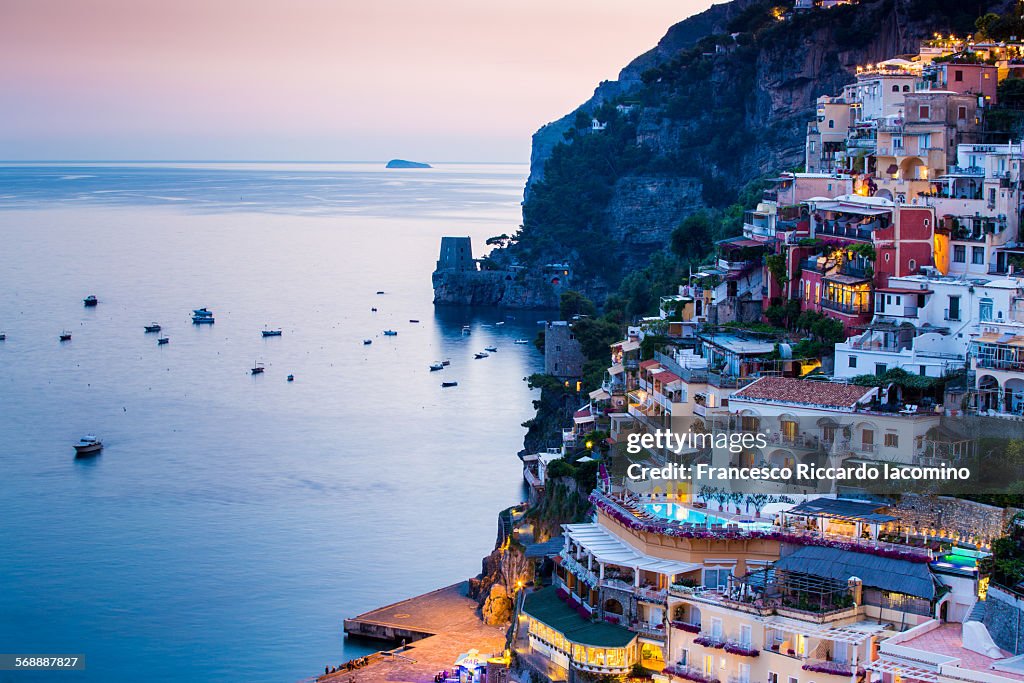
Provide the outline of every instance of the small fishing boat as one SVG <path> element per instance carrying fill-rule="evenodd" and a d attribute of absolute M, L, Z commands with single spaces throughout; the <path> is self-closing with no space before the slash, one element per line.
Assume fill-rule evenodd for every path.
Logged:
<path fill-rule="evenodd" d="M 98 298 L 94 295 L 88 295 L 83 301 L 85 307 L 94 307 L 98 305 Z"/>
<path fill-rule="evenodd" d="M 409 322 L 412 323 L 416 324 L 420 322 L 418 319 L 410 319 Z"/>
<path fill-rule="evenodd" d="M 293 382 L 294 380 L 294 376 L 293 374 L 289 374 L 287 377 L 287 381 L 289 382 Z"/>
<path fill-rule="evenodd" d="M 262 330 L 262 337 L 277 337 L 282 336 L 282 329 L 277 329 L 275 330 Z"/>
<path fill-rule="evenodd" d="M 372 307 L 371 310 L 371 312 L 378 312 L 378 309 L 376 307 Z"/>
<path fill-rule="evenodd" d="M 442 362 L 435 362 L 429 366 L 430 371 L 436 371 L 443 370 L 445 366 Z"/>
<path fill-rule="evenodd" d="M 503 321 L 494 322 L 495 326 L 502 326 L 506 323 Z"/>
<path fill-rule="evenodd" d="M 490 355 L 489 354 L 485 352 L 477 352 L 474 356 L 475 359 L 481 359 L 486 358 Z"/>
<path fill-rule="evenodd" d="M 397 336 L 399 332 L 392 330 L 384 330 L 383 334 L 386 336 Z"/>
<path fill-rule="evenodd" d="M 63 330 L 59 335 L 59 339 L 61 342 L 70 341 L 72 337 L 71 333 L 67 330 Z"/>
<path fill-rule="evenodd" d="M 515 341 L 514 339 L 514 344 L 525 345 L 525 344 L 529 344 L 529 340 L 525 339 L 516 339 Z"/>
<path fill-rule="evenodd" d="M 386 293 L 382 290 L 379 290 L 375 293 L 378 295 L 382 295 Z"/>
<path fill-rule="evenodd" d="M 169 338 L 167 337 L 159 337 L 157 341 L 158 345 L 165 345 L 169 343 Z"/>
<path fill-rule="evenodd" d="M 151 333 L 160 332 L 162 328 L 161 325 L 153 321 L 151 324 L 145 326 L 144 329 L 146 333 Z"/>
<path fill-rule="evenodd" d="M 255 362 L 253 367 L 251 369 L 251 375 L 255 375 L 264 373 L 265 368 L 264 363 L 260 362 Z"/>
<path fill-rule="evenodd" d="M 372 344 L 372 339 L 364 339 L 363 342 L 364 345 L 368 345 Z"/>
<path fill-rule="evenodd" d="M 4 333 L 0 333 L 0 341 L 5 341 L 6 339 L 6 334 Z"/>
<path fill-rule="evenodd" d="M 440 362 L 444 367 L 450 366 L 451 361 L 447 359 Z"/>
<path fill-rule="evenodd" d="M 441 383 L 442 388 L 453 387 L 458 386 L 458 382 L 456 381 L 446 381 Z"/>
<path fill-rule="evenodd" d="M 76 457 L 83 457 L 97 454 L 102 450 L 103 446 L 102 442 L 94 435 L 87 435 L 82 437 L 78 443 L 74 445 Z"/>
<path fill-rule="evenodd" d="M 489 347 L 485 347 L 485 351 L 490 352 L 496 352 L 498 351 L 497 347 L 493 346 L 487 346 Z"/>

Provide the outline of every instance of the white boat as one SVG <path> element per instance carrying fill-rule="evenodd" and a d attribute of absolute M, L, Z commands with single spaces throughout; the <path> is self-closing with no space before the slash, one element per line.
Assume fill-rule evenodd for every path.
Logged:
<path fill-rule="evenodd" d="M 529 344 L 529 340 L 525 339 L 516 339 L 515 341 L 514 339 L 514 344 L 524 345 L 525 344 Z"/>
<path fill-rule="evenodd" d="M 462 327 L 462 333 L 463 335 L 467 335 L 471 334 L 471 327 L 468 325 L 466 325 Z"/>
<path fill-rule="evenodd" d="M 252 375 L 263 374 L 265 369 L 263 362 L 256 361 L 250 371 Z"/>
<path fill-rule="evenodd" d="M 98 298 L 94 295 L 88 295 L 83 301 L 85 307 L 94 307 L 98 305 Z"/>
<path fill-rule="evenodd" d="M 160 332 L 162 328 L 161 325 L 153 321 L 152 323 L 144 327 L 146 333 Z"/>
<path fill-rule="evenodd" d="M 489 354 L 485 352 L 478 352 L 474 355 L 475 359 L 481 359 L 485 358 L 489 356 Z"/>
<path fill-rule="evenodd" d="M 92 455 L 98 454 L 102 450 L 103 446 L 102 442 L 94 435 L 87 435 L 82 437 L 78 443 L 73 446 L 76 452 L 76 457 Z"/>
<path fill-rule="evenodd" d="M 399 332 L 392 330 L 386 330 L 382 333 L 386 336 L 397 336 Z"/>
<path fill-rule="evenodd" d="M 489 347 L 485 347 L 485 351 L 490 352 L 496 352 L 498 351 L 497 347 L 493 346 L 487 346 Z"/>
<path fill-rule="evenodd" d="M 432 371 L 436 371 L 443 370 L 445 366 L 442 362 L 435 362 L 429 366 L 431 372 Z"/>

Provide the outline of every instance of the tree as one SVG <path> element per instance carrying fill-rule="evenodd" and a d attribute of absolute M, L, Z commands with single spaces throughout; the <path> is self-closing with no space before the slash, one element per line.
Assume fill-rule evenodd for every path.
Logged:
<path fill-rule="evenodd" d="M 712 235 L 716 224 L 709 211 L 701 210 L 685 218 L 678 227 L 673 230 L 670 240 L 671 251 L 682 258 L 701 258 L 710 250 Z"/>
<path fill-rule="evenodd" d="M 513 240 L 508 234 L 502 233 L 501 235 L 493 236 L 486 239 L 485 244 L 488 246 L 495 246 L 498 248 L 505 248 Z"/>
<path fill-rule="evenodd" d="M 561 320 L 569 320 L 576 316 L 595 316 L 597 311 L 595 304 L 578 291 L 569 290 L 561 293 L 559 311 Z"/>

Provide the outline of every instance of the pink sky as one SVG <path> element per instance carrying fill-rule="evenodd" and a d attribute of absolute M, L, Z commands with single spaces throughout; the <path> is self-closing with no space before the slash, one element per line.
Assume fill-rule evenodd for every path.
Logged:
<path fill-rule="evenodd" d="M 0 0 L 0 159 L 229 159 L 372 160 L 400 157 L 430 160 L 528 160 L 530 136 L 537 127 L 566 113 L 586 99 L 599 81 L 612 78 L 629 60 L 653 46 L 670 25 L 710 5 L 709 0 L 509 0 L 159 0 Z"/>

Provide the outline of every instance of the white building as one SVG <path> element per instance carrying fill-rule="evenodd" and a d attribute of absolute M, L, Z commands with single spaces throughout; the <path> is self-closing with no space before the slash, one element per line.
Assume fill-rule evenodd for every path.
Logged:
<path fill-rule="evenodd" d="M 835 346 L 835 377 L 846 378 L 867 374 L 880 375 L 893 368 L 900 368 L 912 374 L 939 377 L 965 366 L 969 344 L 980 332 L 980 325 L 985 322 L 1009 320 L 1014 297 L 1019 296 L 1021 282 L 1009 279 L 967 278 L 927 274 L 890 278 L 888 286 L 876 290 L 874 319 L 865 331 Z"/>

